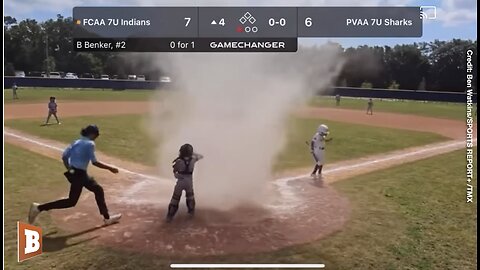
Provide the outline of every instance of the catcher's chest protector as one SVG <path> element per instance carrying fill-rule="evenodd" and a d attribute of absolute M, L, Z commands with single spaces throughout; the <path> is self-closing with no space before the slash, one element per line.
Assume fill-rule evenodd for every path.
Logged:
<path fill-rule="evenodd" d="M 181 159 L 184 161 L 185 165 L 185 169 L 182 171 L 178 173 L 189 175 L 193 174 L 194 167 L 192 163 L 192 166 L 190 166 L 192 159 Z"/>

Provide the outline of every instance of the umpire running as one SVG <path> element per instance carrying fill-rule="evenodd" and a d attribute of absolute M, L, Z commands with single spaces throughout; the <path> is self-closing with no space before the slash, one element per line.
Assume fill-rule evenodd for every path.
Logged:
<path fill-rule="evenodd" d="M 118 222 L 122 215 L 120 214 L 110 215 L 106 205 L 103 188 L 91 177 L 87 173 L 87 168 L 90 162 L 95 166 L 99 168 L 108 170 L 113 173 L 118 173 L 118 169 L 107 165 L 97 160 L 95 156 L 95 139 L 100 135 L 97 125 L 89 125 L 81 130 L 81 138 L 75 141 L 64 150 L 62 157 L 63 162 L 68 171 L 63 174 L 71 184 L 68 198 L 62 199 L 44 204 L 32 203 L 29 213 L 29 223 L 33 224 L 39 212 L 55 209 L 61 209 L 74 207 L 77 203 L 84 187 L 95 194 L 95 199 L 101 215 L 103 215 L 105 224 L 108 225 Z"/>
<path fill-rule="evenodd" d="M 185 144 L 181 146 L 179 151 L 179 155 L 173 162 L 173 171 L 174 175 L 177 180 L 174 190 L 172 198 L 168 207 L 167 222 L 171 222 L 176 213 L 178 209 L 183 190 L 185 190 L 186 194 L 186 201 L 188 212 L 192 217 L 194 215 L 195 207 L 195 203 L 193 187 L 193 174 L 195 163 L 199 160 L 203 158 L 203 156 L 199 154 L 194 153 L 192 144 Z"/>

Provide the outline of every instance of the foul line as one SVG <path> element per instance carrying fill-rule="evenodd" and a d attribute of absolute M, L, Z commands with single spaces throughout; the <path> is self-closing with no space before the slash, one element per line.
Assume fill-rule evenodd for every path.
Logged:
<path fill-rule="evenodd" d="M 460 148 L 465 145 L 465 141 L 455 141 L 450 143 L 446 143 L 442 145 L 436 146 L 432 146 L 419 150 L 411 152 L 395 154 L 385 157 L 350 165 L 342 166 L 335 168 L 325 170 L 325 174 L 330 174 L 335 172 L 348 170 L 361 167 L 368 166 L 372 164 L 378 163 L 382 163 L 387 161 L 401 159 L 412 156 L 425 153 L 452 147 L 456 148 Z M 61 148 L 44 143 L 37 140 L 9 132 L 4 132 L 4 135 L 10 136 L 27 142 L 58 151 L 59 152 L 64 152 Z M 118 167 L 119 171 L 146 179 L 151 180 L 166 180 L 159 177 L 154 176 L 140 173 L 129 170 L 124 168 Z M 287 182 L 302 179 L 310 176 L 307 174 L 297 176 L 275 179 L 274 181 L 285 184 Z M 117 167 L 115 165 L 106 163 L 109 165 Z M 477 139 L 474 139 L 474 143 L 476 144 Z"/>
<path fill-rule="evenodd" d="M 455 149 L 460 148 L 465 145 L 465 141 L 456 141 L 454 142 L 447 143 L 437 146 L 432 146 L 419 150 L 411 152 L 394 154 L 390 156 L 385 157 L 367 161 L 355 164 L 342 166 L 325 170 L 324 173 L 329 174 L 336 172 L 341 171 L 362 167 L 377 163 L 381 163 L 392 160 L 401 159 L 412 156 L 435 151 L 451 147 Z M 297 180 L 305 178 L 311 175 L 306 174 L 302 175 L 291 177 L 276 179 L 276 181 L 286 181 Z M 476 143 L 476 138 L 473 142 Z"/>
<path fill-rule="evenodd" d="M 44 143 L 27 137 L 8 132 L 4 132 L 4 134 L 21 140 L 47 148 L 55 150 L 61 153 L 65 150 L 64 149 Z M 105 164 L 116 167 L 122 172 L 140 177 L 151 180 L 165 180 L 163 179 L 158 177 L 140 173 L 134 172 L 124 168 L 118 167 L 112 164 L 106 163 Z"/>

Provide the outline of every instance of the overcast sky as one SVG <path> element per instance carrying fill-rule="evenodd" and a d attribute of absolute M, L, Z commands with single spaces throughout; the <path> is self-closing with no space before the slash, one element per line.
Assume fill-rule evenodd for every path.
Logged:
<path fill-rule="evenodd" d="M 435 39 L 446 40 L 457 38 L 477 40 L 477 13 L 477 0 L 471 0 L 315 0 L 275 0 L 230 0 L 227 5 L 234 6 L 348 6 L 421 6 L 432 5 L 437 7 L 437 19 L 424 21 L 423 38 L 374 38 L 312 39 L 301 39 L 301 43 L 321 43 L 329 40 L 338 42 L 345 46 L 370 45 L 391 45 L 424 41 L 430 41 Z M 157 6 L 169 5 L 180 6 L 226 6 L 225 0 L 171 0 L 167 1 L 155 0 L 70 0 L 10 0 L 4 2 L 4 15 L 14 16 L 18 20 L 29 18 L 41 21 L 56 17 L 57 13 L 67 17 L 72 16 L 72 7 L 77 6 L 136 6 L 140 5 Z"/>

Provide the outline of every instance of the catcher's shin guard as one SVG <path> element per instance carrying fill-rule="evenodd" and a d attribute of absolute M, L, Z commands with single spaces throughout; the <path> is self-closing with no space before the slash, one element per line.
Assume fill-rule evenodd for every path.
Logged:
<path fill-rule="evenodd" d="M 177 212 L 179 203 L 181 196 L 181 190 L 179 193 L 177 189 L 175 189 L 174 194 L 173 192 L 172 198 L 168 207 L 167 220 L 171 220 Z"/>
<path fill-rule="evenodd" d="M 187 208 L 188 208 L 188 212 L 189 214 L 193 214 L 195 210 L 195 200 L 192 196 L 192 198 L 186 200 Z"/>
<path fill-rule="evenodd" d="M 178 205 L 173 204 L 169 204 L 168 209 L 167 218 L 169 218 L 170 219 L 174 217 L 178 209 Z"/>
<path fill-rule="evenodd" d="M 188 209 L 188 213 L 193 214 L 195 210 L 195 201 L 194 194 L 189 192 L 189 193 L 186 194 L 186 204 Z"/>

